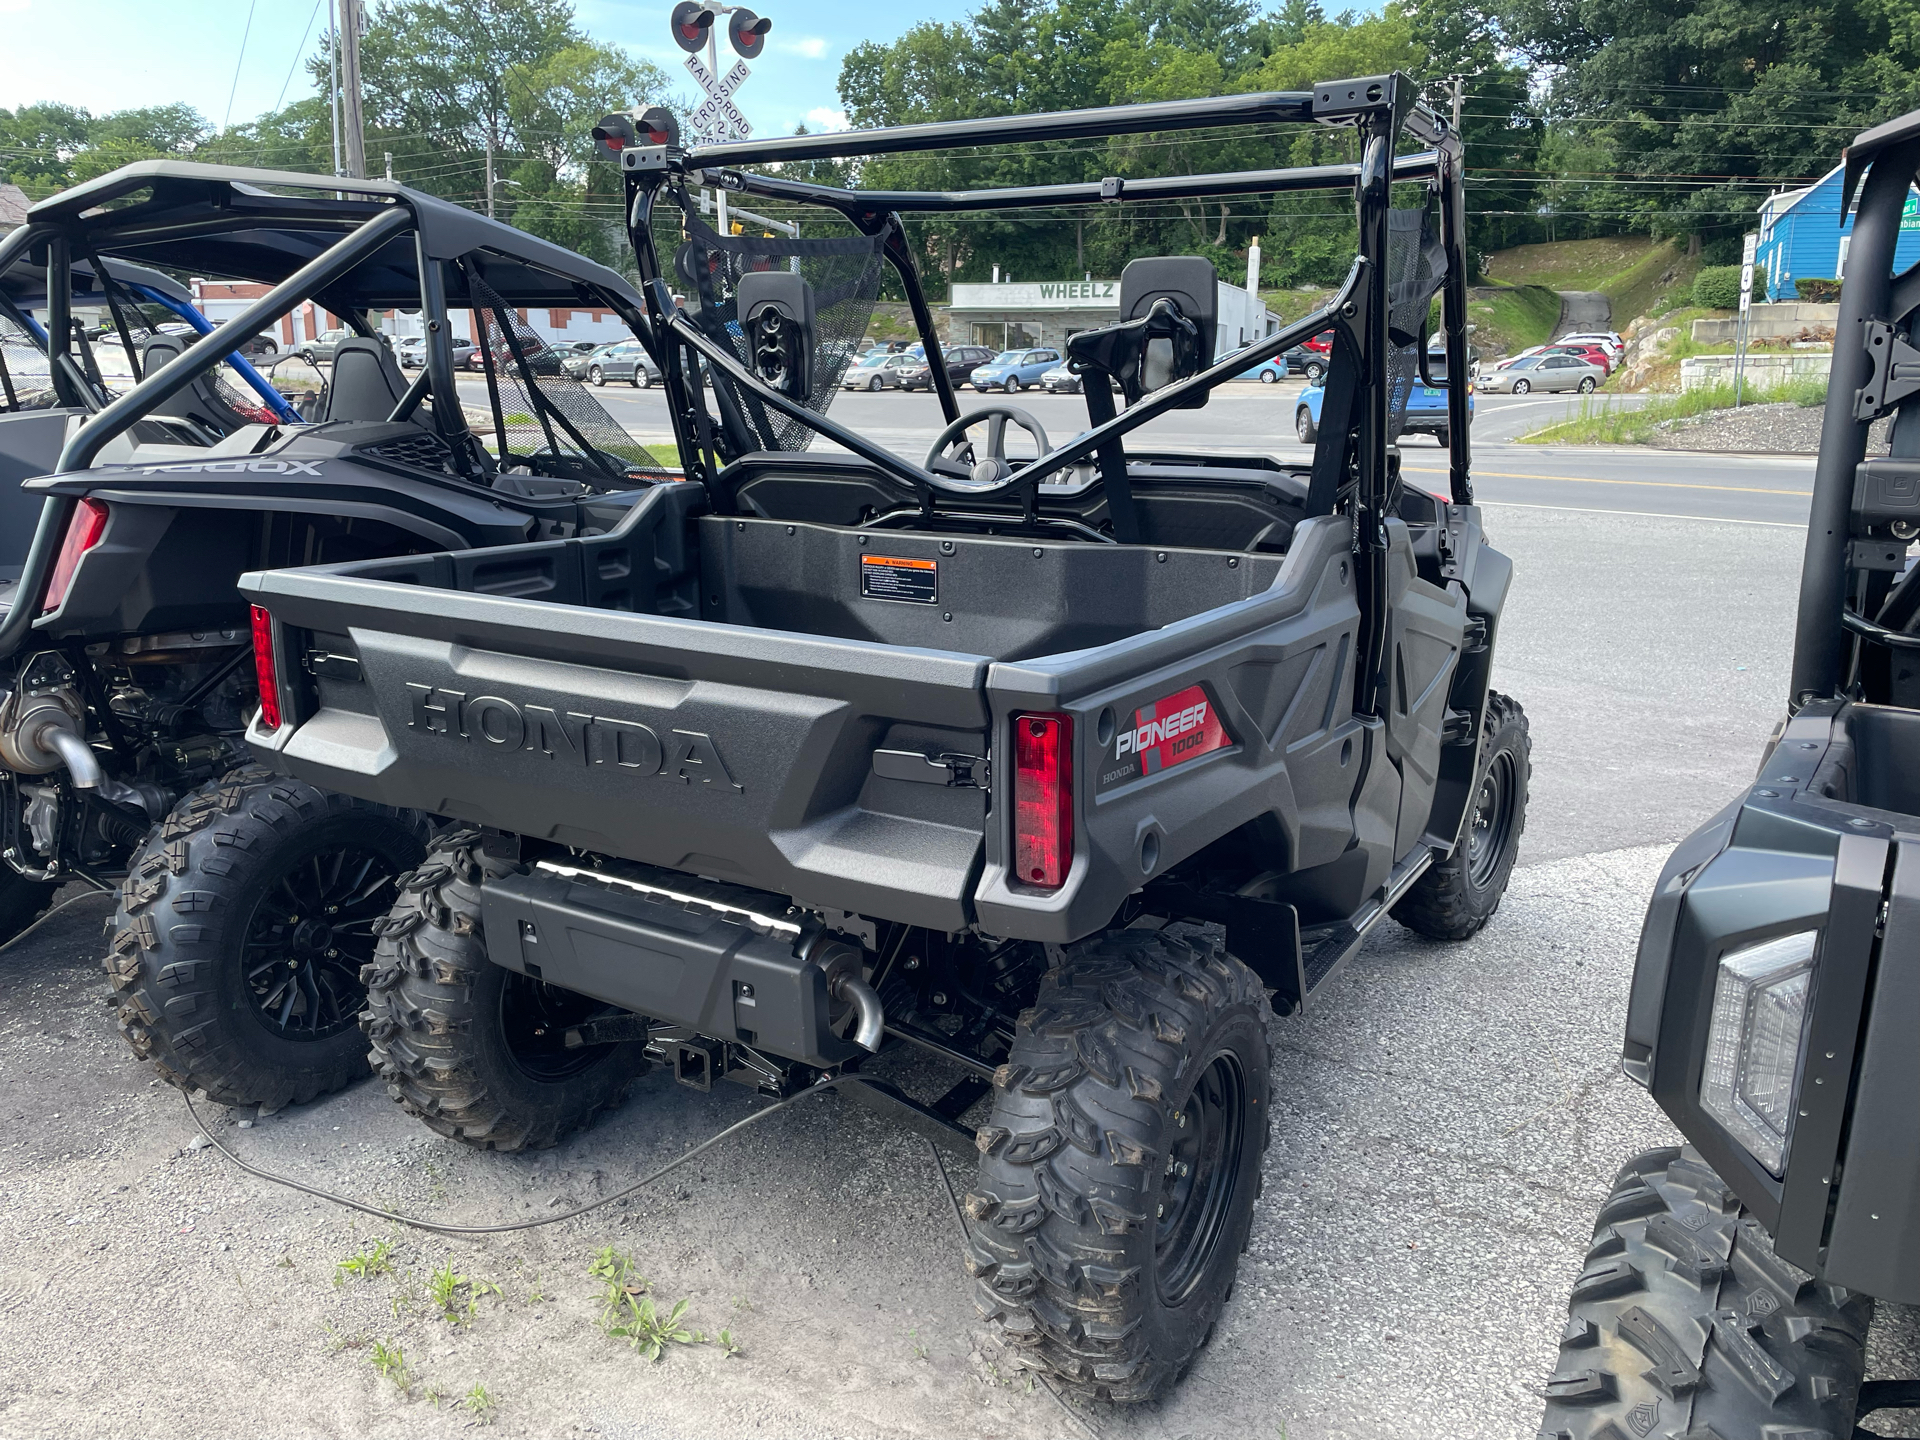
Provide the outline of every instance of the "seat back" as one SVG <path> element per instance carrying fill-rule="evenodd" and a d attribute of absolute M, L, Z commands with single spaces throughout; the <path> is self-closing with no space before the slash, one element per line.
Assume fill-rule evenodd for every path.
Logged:
<path fill-rule="evenodd" d="M 69 418 L 79 412 L 72 409 L 49 409 L 0 415 L 0 583 L 19 579 L 46 496 L 20 488 L 23 481 L 54 472 L 66 435 Z"/>
<path fill-rule="evenodd" d="M 206 376 L 202 375 L 150 411 L 149 415 L 189 421 L 208 428 L 215 434 L 224 436 L 252 422 L 234 410 L 222 400 Z M 184 337 L 162 334 L 149 339 L 141 353 L 141 374 L 144 379 L 182 356 L 188 342 Z"/>
<path fill-rule="evenodd" d="M 364 337 L 355 337 L 341 341 L 335 352 L 324 421 L 387 421 L 409 387 L 394 357 L 384 342 Z M 418 409 L 412 417 L 416 423 L 425 424 Z"/>

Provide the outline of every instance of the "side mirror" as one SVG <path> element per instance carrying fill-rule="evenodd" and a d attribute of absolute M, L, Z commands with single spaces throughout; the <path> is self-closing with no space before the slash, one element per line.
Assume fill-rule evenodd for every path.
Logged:
<path fill-rule="evenodd" d="M 816 303 L 813 289 L 803 277 L 788 271 L 751 271 L 740 278 L 735 297 L 736 311 L 746 344 L 748 367 L 770 386 L 798 401 L 810 398 L 816 322 Z"/>
<path fill-rule="evenodd" d="M 1146 318 L 1160 299 L 1168 300 L 1187 325 L 1174 327 L 1171 334 L 1149 336 L 1142 358 L 1141 387 L 1145 394 L 1198 373 L 1212 362 L 1216 340 L 1218 307 L 1217 273 L 1212 262 L 1200 256 L 1145 257 L 1130 261 L 1123 271 L 1120 284 L 1120 319 L 1122 323 Z"/>

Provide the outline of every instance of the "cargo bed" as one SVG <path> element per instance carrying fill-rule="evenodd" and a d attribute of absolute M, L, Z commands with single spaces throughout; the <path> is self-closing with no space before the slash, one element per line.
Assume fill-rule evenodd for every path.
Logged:
<path fill-rule="evenodd" d="M 1313 756 L 1360 734 L 1347 704 L 1358 611 L 1347 566 L 1351 521 L 1342 514 L 1300 523 L 1285 555 L 865 529 L 708 514 L 700 486 L 661 484 L 608 535 L 246 576 L 241 588 L 272 616 L 285 711 L 277 728 L 256 720 L 248 739 L 285 770 L 334 789 L 608 855 L 732 881 L 814 908 L 873 913 L 947 932 L 974 925 L 1009 937 L 1066 941 L 1098 929 L 1145 880 L 1247 821 L 1271 813 L 1301 865 L 1333 860 L 1350 846 L 1352 771 Z M 1008 720 L 1028 711 L 1071 715 L 1081 834 L 1067 883 L 1050 893 L 1024 887 L 1007 875 Z M 1214 717 L 1204 745 L 1178 734 L 1146 747 L 1162 762 L 1123 751 L 1157 703 L 1180 698 L 1189 730 Z M 1393 521 L 1406 582 L 1415 569 L 1404 525 Z M 1421 698 L 1437 731 L 1448 687 Z M 1458 633 L 1458 591 L 1437 618 Z"/>

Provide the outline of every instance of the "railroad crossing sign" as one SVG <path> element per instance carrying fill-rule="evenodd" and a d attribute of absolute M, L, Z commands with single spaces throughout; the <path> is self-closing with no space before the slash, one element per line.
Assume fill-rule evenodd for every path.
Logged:
<path fill-rule="evenodd" d="M 750 75 L 750 69 L 744 60 L 739 60 L 722 76 L 716 78 L 706 62 L 696 53 L 686 56 L 685 67 L 707 98 L 689 117 L 692 128 L 701 134 L 717 138 L 748 138 L 752 133 L 751 126 L 734 103 L 733 96 Z"/>
<path fill-rule="evenodd" d="M 732 98 L 751 73 L 746 61 L 760 55 L 772 22 L 741 6 L 732 6 L 713 0 L 681 0 L 674 7 L 669 24 L 676 43 L 688 53 L 684 65 L 706 98 L 689 119 L 692 131 L 706 139 L 747 138 L 752 129 Z M 739 58 L 724 74 L 719 72 L 716 21 L 723 15 L 730 17 L 727 27 L 729 42 Z"/>

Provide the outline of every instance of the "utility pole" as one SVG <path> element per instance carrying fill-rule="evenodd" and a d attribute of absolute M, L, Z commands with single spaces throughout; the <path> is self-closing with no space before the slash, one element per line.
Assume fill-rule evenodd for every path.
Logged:
<path fill-rule="evenodd" d="M 493 139 L 490 129 L 485 142 L 485 207 L 488 218 L 494 218 L 494 180 Z"/>
<path fill-rule="evenodd" d="M 354 178 L 366 178 L 366 173 L 360 63 L 360 42 L 364 0 L 339 0 L 341 15 L 341 34 L 340 41 L 345 173 Z"/>
<path fill-rule="evenodd" d="M 1451 88 L 1451 118 L 1452 126 L 1456 134 L 1460 133 L 1463 115 L 1463 105 L 1467 76 L 1456 74 L 1447 78 Z"/>
<path fill-rule="evenodd" d="M 340 85 L 340 31 L 338 9 L 338 0 L 330 0 L 329 11 L 331 34 L 330 39 L 333 160 L 333 173 L 337 176 L 342 175 Z"/>
<path fill-rule="evenodd" d="M 385 178 L 389 181 L 393 181 L 393 156 L 391 152 L 384 152 L 385 172 Z"/>

